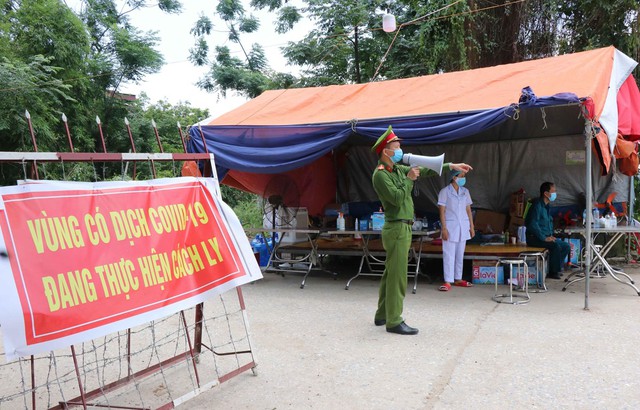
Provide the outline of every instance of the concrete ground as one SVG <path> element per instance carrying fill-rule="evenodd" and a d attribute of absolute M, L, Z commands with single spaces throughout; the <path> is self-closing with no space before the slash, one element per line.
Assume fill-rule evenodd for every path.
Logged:
<path fill-rule="evenodd" d="M 406 293 L 404 318 L 408 324 L 421 329 L 417 336 L 394 335 L 372 324 L 377 300 L 378 278 L 360 278 L 354 281 L 348 291 L 343 288 L 350 275 L 345 271 L 335 280 L 325 272 L 313 272 L 304 289 L 300 289 L 301 276 L 293 274 L 283 277 L 269 272 L 262 281 L 243 287 L 258 369 L 258 376 L 246 372 L 186 403 L 183 407 L 191 409 L 458 409 L 482 408 L 636 409 L 640 407 L 640 320 L 640 298 L 633 289 L 608 278 L 591 280 L 590 309 L 585 311 L 584 283 L 573 284 L 566 292 L 560 291 L 565 281 L 549 280 L 549 293 L 532 294 L 530 304 L 514 306 L 492 302 L 493 285 L 477 285 L 472 288 L 453 288 L 448 292 L 436 291 L 439 284 L 421 280 L 416 294 Z M 640 283 L 640 269 L 626 266 L 624 270 Z"/>

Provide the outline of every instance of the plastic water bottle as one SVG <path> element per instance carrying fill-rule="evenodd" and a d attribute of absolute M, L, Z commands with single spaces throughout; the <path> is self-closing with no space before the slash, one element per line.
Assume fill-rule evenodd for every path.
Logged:
<path fill-rule="evenodd" d="M 344 231 L 345 229 L 345 221 L 344 217 L 342 213 L 339 213 L 339 215 L 337 219 L 337 229 L 341 231 Z"/>
<path fill-rule="evenodd" d="M 361 241 L 362 239 L 362 237 L 360 233 L 356 233 L 354 236 L 354 239 L 357 241 Z M 359 224 L 359 220 L 357 217 L 355 220 L 355 230 L 358 231 L 360 230 Z"/>
<path fill-rule="evenodd" d="M 260 243 L 256 235 L 251 241 L 251 247 L 255 254 L 255 252 L 259 252 L 259 247 Z"/>
<path fill-rule="evenodd" d="M 597 208 L 593 208 L 593 213 L 592 211 L 593 217 L 593 221 L 595 222 L 599 220 L 600 218 L 600 214 Z"/>

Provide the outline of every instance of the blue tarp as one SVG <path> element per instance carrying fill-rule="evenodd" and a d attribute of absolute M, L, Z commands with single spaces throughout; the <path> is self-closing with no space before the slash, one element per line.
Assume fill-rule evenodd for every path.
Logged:
<path fill-rule="evenodd" d="M 370 146 L 391 124 L 396 134 L 401 138 L 403 145 L 418 145 L 447 143 L 477 134 L 515 117 L 520 109 L 577 103 L 580 99 L 573 93 L 563 93 L 548 97 L 538 98 L 528 86 L 523 91 L 519 103 L 505 107 L 480 111 L 440 114 L 421 117 L 405 117 L 349 122 L 297 125 L 254 126 L 248 125 L 209 125 L 191 127 L 188 148 L 189 152 L 205 152 L 200 133 L 201 128 L 209 151 L 214 153 L 219 179 L 223 178 L 229 170 L 267 174 L 280 173 L 296 169 L 314 161 L 346 142 L 349 137 L 355 134 L 362 135 Z"/>

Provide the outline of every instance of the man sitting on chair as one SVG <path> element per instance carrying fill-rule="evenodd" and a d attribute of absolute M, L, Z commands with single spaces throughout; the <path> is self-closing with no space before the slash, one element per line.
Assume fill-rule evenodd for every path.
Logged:
<path fill-rule="evenodd" d="M 540 197 L 534 200 L 525 220 L 527 245 L 537 247 L 542 247 L 548 249 L 550 254 L 548 278 L 555 279 L 561 279 L 562 262 L 567 258 L 570 251 L 570 245 L 553 236 L 553 220 L 551 216 L 549 204 L 555 200 L 557 196 L 555 184 L 551 182 L 543 182 L 540 187 Z"/>

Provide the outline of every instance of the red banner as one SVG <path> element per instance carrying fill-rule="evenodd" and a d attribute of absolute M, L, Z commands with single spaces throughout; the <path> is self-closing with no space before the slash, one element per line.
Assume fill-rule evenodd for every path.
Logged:
<path fill-rule="evenodd" d="M 0 224 L 24 321 L 24 338 L 27 346 L 79 333 L 164 307 L 208 291 L 246 274 L 246 269 L 225 220 L 209 190 L 198 181 L 191 182 L 98 189 L 70 189 L 3 194 L 4 211 L 0 211 Z"/>

